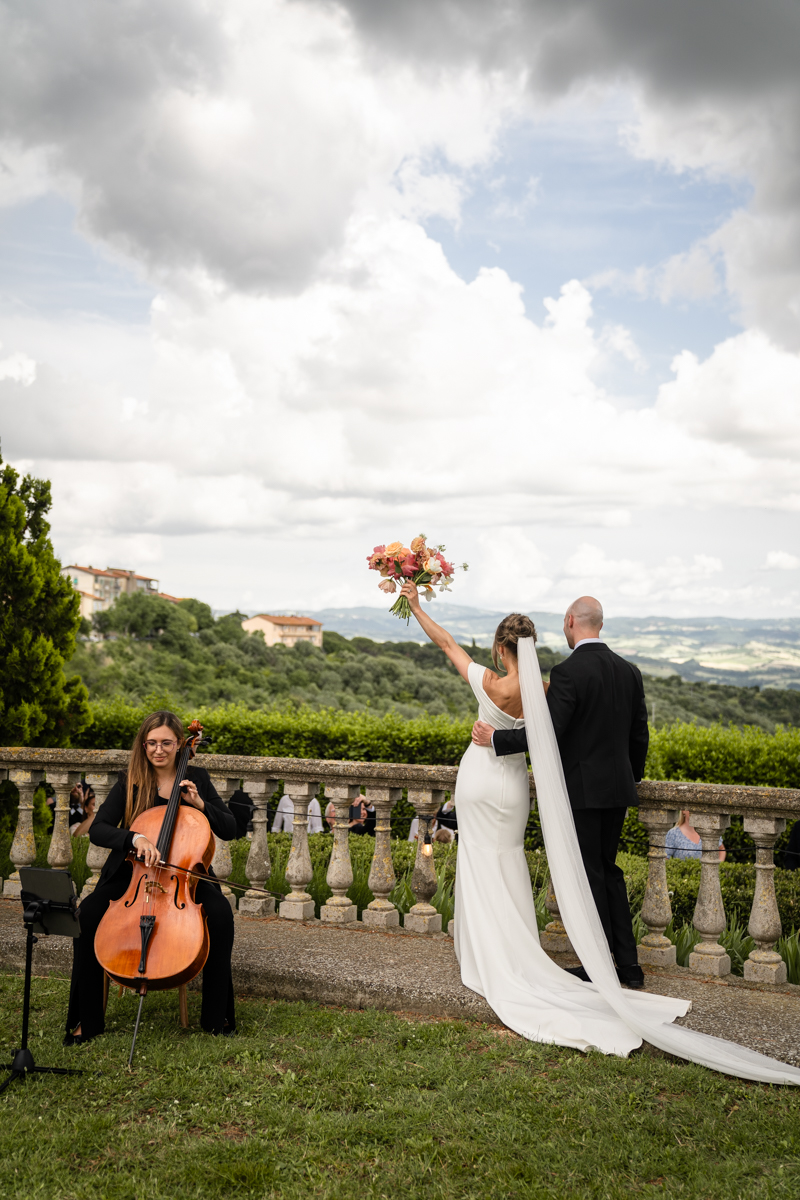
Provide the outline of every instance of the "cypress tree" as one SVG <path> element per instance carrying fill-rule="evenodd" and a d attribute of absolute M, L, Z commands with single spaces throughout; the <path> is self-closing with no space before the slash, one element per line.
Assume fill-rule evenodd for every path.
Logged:
<path fill-rule="evenodd" d="M 0 458 L 0 745 L 63 746 L 89 722 L 88 693 L 79 676 L 65 677 L 64 662 L 71 657 L 80 623 L 80 601 L 69 580 L 63 577 L 49 537 L 50 526 L 46 518 L 52 504 L 50 482 L 27 475 L 23 478 Z"/>

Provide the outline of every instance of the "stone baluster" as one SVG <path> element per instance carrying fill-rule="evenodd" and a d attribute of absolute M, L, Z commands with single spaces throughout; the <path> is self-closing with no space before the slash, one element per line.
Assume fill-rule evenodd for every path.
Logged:
<path fill-rule="evenodd" d="M 48 864 L 55 869 L 67 869 L 74 858 L 68 826 L 70 794 L 71 790 L 81 779 L 81 771 L 66 771 L 52 770 L 48 768 L 46 772 L 47 781 L 54 787 L 56 798 L 55 821 L 47 858 Z"/>
<path fill-rule="evenodd" d="M 33 825 L 34 792 L 44 778 L 44 771 L 27 768 L 12 768 L 7 773 L 8 780 L 15 784 L 19 793 L 19 808 L 17 824 L 9 855 L 15 869 L 9 878 L 4 882 L 3 895 L 7 897 L 17 897 L 21 896 L 20 868 L 31 866 L 35 860 L 36 852 Z"/>
<path fill-rule="evenodd" d="M 93 892 L 98 883 L 103 867 L 111 849 L 95 845 L 90 841 L 87 851 L 86 864 L 91 873 L 82 890 L 80 898 L 84 899 Z M 86 773 L 85 782 L 91 786 L 95 794 L 95 802 L 94 813 L 96 814 L 116 781 L 116 776 L 104 773 L 90 774 Z"/>
<path fill-rule="evenodd" d="M 725 976 L 731 972 L 731 959 L 718 940 L 726 925 L 726 920 L 720 885 L 719 866 L 719 840 L 721 833 L 730 825 L 730 817 L 726 814 L 696 812 L 691 814 L 693 824 L 702 841 L 700 885 L 693 920 L 694 927 L 701 935 L 701 940 L 689 957 L 689 969 L 703 975 Z"/>
<path fill-rule="evenodd" d="M 369 887 L 375 897 L 361 915 L 363 923 L 366 927 L 384 929 L 399 926 L 399 913 L 388 897 L 396 882 L 391 853 L 390 820 L 391 811 L 402 795 L 402 788 L 367 786 L 366 791 L 367 806 L 374 806 L 376 814 L 375 839 L 375 848 L 368 881 Z"/>
<path fill-rule="evenodd" d="M 284 781 L 284 788 L 293 805 L 293 827 L 292 842 L 286 870 L 287 881 L 291 884 L 292 890 L 280 906 L 279 913 L 283 919 L 302 920 L 314 919 L 315 905 L 312 897 L 304 889 L 313 876 L 308 844 L 308 807 L 320 788 L 318 782 Z"/>
<path fill-rule="evenodd" d="M 560 916 L 557 898 L 553 887 L 552 880 L 548 878 L 548 886 L 545 904 L 546 908 L 553 918 L 539 935 L 542 948 L 549 953 L 575 953 Z"/>
<path fill-rule="evenodd" d="M 639 806 L 639 819 L 648 830 L 649 836 L 648 869 L 648 879 L 641 913 L 642 919 L 649 931 L 638 947 L 638 961 L 640 965 L 661 966 L 676 966 L 676 947 L 663 934 L 672 917 L 666 874 L 666 857 L 665 840 L 667 832 L 680 818 L 679 809 L 647 807 Z"/>
<path fill-rule="evenodd" d="M 444 790 L 409 790 L 408 799 L 418 818 L 418 832 L 416 854 L 411 886 L 417 902 L 404 917 L 404 928 L 408 931 L 419 933 L 433 933 L 442 931 L 442 917 L 429 902 L 438 887 L 433 854 L 425 855 L 423 851 L 425 837 L 435 816 L 444 801 Z"/>
<path fill-rule="evenodd" d="M 772 947 L 781 935 L 781 922 L 775 894 L 774 875 L 774 844 L 786 825 L 786 819 L 745 815 L 744 820 L 744 830 L 753 837 L 756 845 L 756 874 L 755 891 L 748 928 L 749 933 L 757 943 L 757 949 L 751 952 L 744 965 L 744 976 L 747 981 L 778 984 L 787 982 L 787 965 Z"/>
<path fill-rule="evenodd" d="M 322 921 L 333 924 L 346 924 L 357 920 L 357 907 L 346 895 L 353 881 L 353 875 L 349 845 L 349 816 L 351 804 L 360 796 L 360 787 L 356 785 L 326 785 L 326 803 L 334 803 L 335 816 L 332 853 L 326 879 L 334 895 L 321 907 L 320 916 Z"/>
<path fill-rule="evenodd" d="M 275 914 L 275 898 L 260 895 L 252 889 L 264 889 L 271 874 L 271 866 L 267 833 L 267 806 L 277 787 L 277 780 L 256 776 L 243 779 L 243 788 L 250 796 L 254 806 L 252 821 L 254 829 L 246 865 L 246 873 L 251 887 L 239 900 L 239 914 L 263 917 Z"/>
<path fill-rule="evenodd" d="M 215 875 L 220 883 L 222 891 L 235 913 L 236 910 L 236 897 L 227 883 L 232 870 L 232 862 L 229 842 L 224 841 L 215 835 L 215 850 L 211 865 Z M 228 797 L 234 793 L 240 786 L 240 779 L 213 775 L 211 780 L 221 799 L 227 803 Z"/>

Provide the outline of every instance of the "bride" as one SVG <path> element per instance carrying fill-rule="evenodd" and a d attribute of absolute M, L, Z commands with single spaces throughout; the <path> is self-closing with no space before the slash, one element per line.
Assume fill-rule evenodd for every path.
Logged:
<path fill-rule="evenodd" d="M 621 988 L 583 866 L 535 648 L 536 633 L 530 618 L 514 613 L 499 623 L 492 658 L 506 670 L 503 676 L 477 665 L 452 636 L 423 612 L 416 586 L 409 582 L 401 589 L 423 631 L 446 655 L 470 686 L 478 702 L 480 720 L 497 728 L 518 728 L 525 724 L 550 872 L 568 935 L 592 981 L 586 983 L 558 967 L 541 948 L 523 842 L 530 808 L 529 777 L 524 753 L 497 757 L 492 748 L 470 744 L 461 760 L 455 794 L 459 831 L 455 901 L 455 949 L 464 985 L 483 996 L 504 1024 L 529 1040 L 624 1056 L 646 1041 L 670 1053 L 732 1075 L 768 1082 L 800 1084 L 800 1070 L 726 1041 L 671 1024 L 690 1009 L 690 1002 Z"/>

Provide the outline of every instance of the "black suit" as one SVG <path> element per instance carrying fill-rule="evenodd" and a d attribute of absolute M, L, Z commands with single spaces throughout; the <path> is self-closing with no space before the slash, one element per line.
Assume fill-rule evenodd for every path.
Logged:
<path fill-rule="evenodd" d="M 547 700 L 557 738 L 583 862 L 606 936 L 618 966 L 636 964 L 636 948 L 623 873 L 615 862 L 627 806 L 639 804 L 635 784 L 643 775 L 649 738 L 644 690 L 640 671 L 601 642 L 589 642 L 577 648 L 569 658 L 552 668 Z M 522 753 L 528 747 L 524 729 L 495 731 L 493 741 L 496 754 Z"/>

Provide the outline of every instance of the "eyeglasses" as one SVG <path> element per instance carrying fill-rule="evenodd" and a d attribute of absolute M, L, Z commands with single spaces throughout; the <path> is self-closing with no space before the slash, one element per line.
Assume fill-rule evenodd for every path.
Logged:
<path fill-rule="evenodd" d="M 177 746 L 177 740 L 171 740 L 157 741 L 155 740 L 147 740 L 144 744 L 147 750 L 154 752 L 158 749 L 160 749 L 166 752 L 170 751 Z"/>

